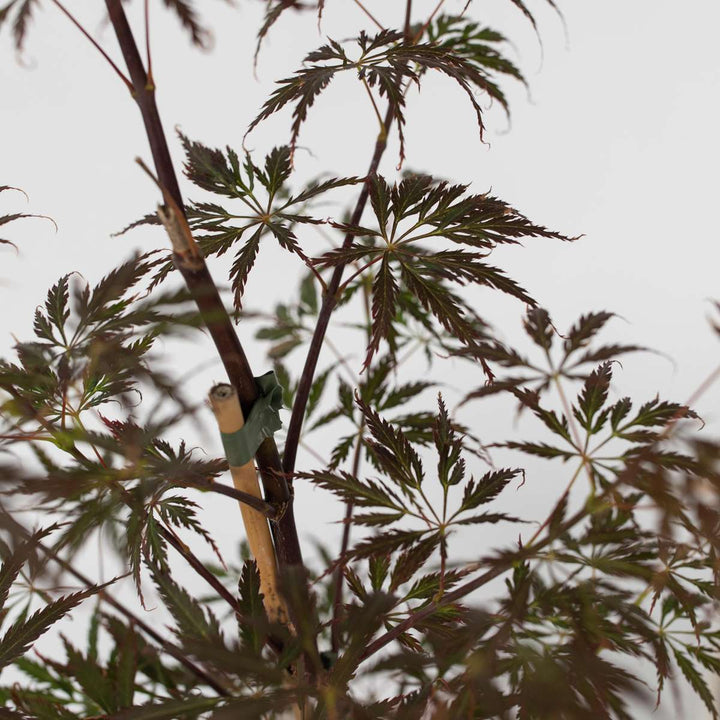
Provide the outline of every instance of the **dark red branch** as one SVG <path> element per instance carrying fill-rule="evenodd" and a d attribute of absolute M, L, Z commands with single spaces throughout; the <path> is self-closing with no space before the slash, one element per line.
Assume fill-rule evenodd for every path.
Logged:
<path fill-rule="evenodd" d="M 205 262 L 201 261 L 191 267 L 177 263 L 198 307 L 202 318 L 215 344 L 230 381 L 236 388 L 244 412 L 248 413 L 258 396 L 258 390 L 249 364 L 234 328 Z M 156 103 L 154 83 L 149 79 L 134 37 L 120 0 L 106 0 L 107 9 L 133 85 L 133 96 L 140 110 L 150 146 L 157 175 L 160 183 L 174 201 L 179 209 L 184 212 L 184 204 Z M 261 445 L 256 456 L 265 491 L 266 500 L 278 508 L 279 518 L 272 525 L 279 564 L 284 565 L 302 565 L 302 555 L 293 513 L 292 494 L 284 477 L 277 448 L 273 439 L 267 439 Z"/>
<path fill-rule="evenodd" d="M 346 264 L 341 264 L 336 266 L 324 296 L 317 322 L 299 382 L 289 424 L 283 459 L 283 469 L 289 477 L 294 471 L 297 451 L 309 395 L 323 343 L 332 313 L 339 299 L 338 292 Z M 387 137 L 394 115 L 392 103 L 388 108 L 384 121 L 384 125 L 377 139 L 366 179 L 350 220 L 350 225 L 355 226 L 359 224 L 369 197 L 369 182 L 376 174 L 382 157 L 387 145 Z M 353 232 L 347 232 L 342 246 L 345 250 L 352 244 L 354 236 Z"/>

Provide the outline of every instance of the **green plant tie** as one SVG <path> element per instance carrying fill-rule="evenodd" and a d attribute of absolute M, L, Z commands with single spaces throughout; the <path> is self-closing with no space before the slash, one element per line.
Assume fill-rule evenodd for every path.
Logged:
<path fill-rule="evenodd" d="M 282 389 L 275 376 L 274 371 L 269 371 L 263 375 L 255 378 L 260 390 L 260 394 L 253 405 L 242 428 L 232 433 L 221 433 L 222 442 L 228 462 L 231 467 L 240 467 L 253 459 L 261 443 L 282 427 L 279 411 L 282 406 Z"/>

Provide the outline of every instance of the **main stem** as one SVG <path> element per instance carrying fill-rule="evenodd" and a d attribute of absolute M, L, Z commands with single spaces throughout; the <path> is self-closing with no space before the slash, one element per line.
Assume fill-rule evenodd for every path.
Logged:
<path fill-rule="evenodd" d="M 345 263 L 336 266 L 325 293 L 298 387 L 289 424 L 283 459 L 283 470 L 288 476 L 294 471 L 298 447 L 306 408 L 320 353 L 332 313 L 339 299 L 338 292 L 345 267 Z M 387 137 L 394 115 L 394 106 L 390 104 L 386 112 L 383 125 L 377 139 L 366 179 L 350 220 L 350 225 L 355 226 L 359 224 L 369 197 L 370 182 L 377 172 L 382 157 L 387 145 Z M 353 242 L 354 235 L 351 231 L 346 234 L 342 247 L 346 250 Z"/>
<path fill-rule="evenodd" d="M 230 381 L 236 388 L 244 413 L 248 413 L 258 396 L 258 389 L 248 361 L 214 282 L 204 261 L 192 268 L 177 264 L 198 307 L 201 316 L 214 342 Z M 120 0 L 106 0 L 106 6 L 132 82 L 134 98 L 140 110 L 149 142 L 157 175 L 162 186 L 169 194 L 180 209 L 184 212 L 184 204 L 155 99 L 154 85 L 147 73 Z M 278 520 L 271 524 L 280 566 L 302 565 L 303 561 L 294 516 L 291 490 L 282 473 L 282 467 L 276 445 L 272 438 L 268 438 L 261 445 L 255 457 L 261 475 L 267 501 L 275 505 L 280 511 Z"/>

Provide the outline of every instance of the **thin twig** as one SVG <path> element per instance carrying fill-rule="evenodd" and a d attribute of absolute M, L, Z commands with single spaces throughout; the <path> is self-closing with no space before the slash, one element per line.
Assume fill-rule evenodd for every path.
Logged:
<path fill-rule="evenodd" d="M 109 64 L 126 86 L 131 93 L 134 91 L 133 86 L 131 82 L 104 50 L 59 0 L 51 0 L 56 6 L 73 24 L 86 38 L 95 48 Z"/>
<path fill-rule="evenodd" d="M 404 27 L 404 37 L 406 42 L 411 39 L 411 26 L 412 4 L 412 0 L 407 0 Z"/>
<path fill-rule="evenodd" d="M 416 43 L 423 35 L 429 26 L 436 15 L 445 3 L 445 0 L 439 0 L 436 6 L 428 18 L 424 23 L 418 32 L 413 39 Z"/>
<path fill-rule="evenodd" d="M 378 107 L 374 97 L 368 84 L 364 77 L 362 79 L 362 83 L 365 88 L 368 95 L 372 104 L 372 106 L 379 124 L 381 133 L 386 131 L 383 123 L 383 119 L 381 115 Z"/>
<path fill-rule="evenodd" d="M 212 482 L 206 485 L 188 485 L 187 487 L 195 489 L 217 493 L 234 499 L 251 507 L 261 513 L 267 518 L 271 520 L 275 519 L 278 514 L 277 509 L 271 504 L 248 493 L 222 483 Z"/>
<path fill-rule="evenodd" d="M 326 341 L 327 346 L 347 373 L 349 379 L 354 386 L 357 382 L 358 376 L 349 364 L 345 356 L 343 356 L 329 337 Z"/>
<path fill-rule="evenodd" d="M 176 534 L 171 528 L 163 524 L 158 524 L 160 533 L 167 542 L 180 554 L 199 576 L 203 578 L 217 593 L 221 597 L 225 600 L 240 618 L 244 616 L 238 601 L 219 580 L 215 575 L 213 575 L 189 548 Z"/>
<path fill-rule="evenodd" d="M 428 605 L 410 615 L 403 621 L 368 645 L 361 656 L 361 661 L 364 661 L 408 630 L 432 615 L 442 606 L 447 606 L 458 601 L 511 569 L 520 557 L 525 557 L 543 548 L 555 540 L 558 535 L 564 533 L 586 517 L 588 512 L 587 508 L 583 508 L 564 523 L 553 533 L 540 542 L 533 546 L 526 546 L 521 552 L 499 563 L 493 568 L 451 592 L 445 594 L 441 600 L 432 602 Z"/>
<path fill-rule="evenodd" d="M 322 467 L 327 467 L 329 463 L 325 458 L 312 447 L 304 441 L 302 439 L 300 442 L 300 446 L 311 455 L 320 463 Z"/>
<path fill-rule="evenodd" d="M 210 675 L 186 657 L 182 650 L 164 638 L 154 630 L 138 616 L 122 604 L 115 600 L 112 595 L 101 589 L 97 596 L 127 618 L 131 623 L 139 628 L 159 645 L 160 649 L 173 657 L 197 677 L 213 689 L 218 695 L 226 697 L 231 694 Z M 90 587 L 96 584 L 89 578 L 75 568 L 51 549 L 39 541 L 35 545 L 50 559 L 86 586 Z M 14 530 L 26 538 L 31 538 L 31 533 L 3 509 L 6 521 L 10 522 Z"/>
<path fill-rule="evenodd" d="M 328 285 L 328 289 L 324 297 L 298 386 L 289 424 L 283 460 L 283 470 L 289 476 L 294 470 L 300 436 L 309 394 L 331 315 L 339 299 L 338 290 L 341 282 L 345 264 L 338 264 L 335 269 Z M 349 225 L 353 227 L 359 224 L 369 197 L 369 183 L 371 178 L 375 176 L 387 145 L 387 132 L 378 135 L 365 182 L 351 217 Z M 383 125 L 388 131 L 394 118 L 394 105 L 389 103 Z M 342 248 L 346 249 L 353 243 L 354 233 L 350 230 L 345 236 Z"/>
<path fill-rule="evenodd" d="M 343 602 L 344 570 L 346 563 L 351 531 L 351 523 L 354 510 L 354 503 L 350 500 L 346 505 L 346 510 L 338 564 L 335 570 L 333 582 L 334 586 L 333 601 L 333 616 L 331 628 L 331 645 L 333 653 L 338 653 L 340 648 L 341 636 L 339 625 Z M 365 424 L 363 416 L 358 434 L 353 461 L 352 474 L 353 479 L 358 477 L 362 453 Z"/>
<path fill-rule="evenodd" d="M 381 31 L 386 29 L 372 14 L 364 5 L 360 0 L 354 0 L 355 3 L 367 16 Z"/>
<path fill-rule="evenodd" d="M 334 271 L 325 294 L 296 394 L 288 429 L 283 460 L 283 470 L 289 477 L 294 470 L 298 447 L 306 408 L 312 383 L 330 318 L 339 298 L 339 289 L 345 265 L 339 263 Z M 387 146 L 387 138 L 395 113 L 394 104 L 389 102 L 382 128 L 377 138 L 373 155 L 363 188 L 358 199 L 349 224 L 353 227 L 359 224 L 369 197 L 369 182 L 377 172 L 382 157 Z M 420 38 L 443 5 L 445 0 L 440 0 L 428 19 L 414 39 L 415 43 Z M 347 232 L 342 246 L 345 250 L 352 244 L 354 237 L 353 232 Z"/>
<path fill-rule="evenodd" d="M 144 11 L 145 33 L 146 56 L 147 60 L 147 72 L 148 84 L 154 87 L 154 81 L 152 69 L 152 59 L 150 37 L 149 6 L 149 0 L 144 0 Z"/>

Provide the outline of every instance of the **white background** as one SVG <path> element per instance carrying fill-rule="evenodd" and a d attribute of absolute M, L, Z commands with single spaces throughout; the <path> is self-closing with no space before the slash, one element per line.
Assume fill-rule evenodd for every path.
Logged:
<path fill-rule="evenodd" d="M 659 394 L 683 402 L 718 363 L 718 339 L 707 324 L 714 298 L 720 298 L 717 207 L 720 148 L 720 43 L 720 4 L 713 0 L 611 0 L 562 3 L 567 30 L 543 2 L 535 0 L 544 53 L 529 26 L 506 0 L 475 0 L 472 15 L 512 37 L 531 92 L 506 82 L 513 112 L 510 128 L 496 107 L 487 114 L 487 145 L 478 143 L 473 111 L 448 78 L 429 76 L 421 92 L 408 96 L 407 167 L 470 183 L 478 193 L 489 189 L 539 223 L 582 238 L 573 245 L 538 239 L 493 256 L 548 309 L 562 331 L 582 312 L 607 309 L 618 313 L 605 338 L 651 346 L 659 353 L 628 358 L 616 372 L 618 392 L 643 400 Z M 0 246 L 0 351 L 9 356 L 14 338 L 29 339 L 31 312 L 57 277 L 74 269 L 92 282 L 134 250 L 164 247 L 165 237 L 153 228 L 115 239 L 109 235 L 154 207 L 156 190 L 132 161 L 137 154 L 149 159 L 139 115 L 124 87 L 66 19 L 47 1 L 33 24 L 24 54 L 15 56 L 6 27 L 0 37 L 0 183 L 22 187 L 31 202 L 12 192 L 0 195 L 0 213 L 24 211 L 50 215 L 60 231 L 38 219 L 0 228 L 0 236 L 16 241 L 20 254 Z M 256 79 L 251 68 L 255 32 L 262 18 L 262 2 L 241 2 L 237 9 L 206 0 L 202 5 L 216 42 L 206 55 L 190 47 L 174 20 L 158 7 L 153 10 L 153 55 L 161 115 L 170 134 L 173 126 L 208 145 L 241 147 L 244 131 L 272 89 L 272 82 L 296 70 L 303 55 L 322 43 L 313 16 L 288 12 L 271 32 L 261 54 Z M 364 175 L 377 129 L 365 92 L 349 75 L 331 86 L 317 103 L 302 133 L 296 163 L 299 178 L 322 173 Z M 275 279 L 292 265 L 271 250 L 264 252 L 246 293 L 251 306 L 266 307 L 286 296 L 295 279 Z M 373 27 L 351 0 L 328 0 L 322 32 L 339 40 Z M 329 503 L 300 489 L 297 511 L 303 529 L 325 537 L 337 536 Z M 518 339 L 522 307 L 484 295 L 489 307 L 478 308 L 511 340 Z M 289 113 L 283 113 L 259 128 L 245 142 L 258 156 L 289 137 Z M 100 13 L 67 0 L 83 22 L 119 62 L 113 37 Z M 214 358 L 209 340 L 198 337 L 177 361 L 178 373 Z M 387 25 L 401 24 L 405 2 L 367 2 L 367 6 Z M 714 386 L 695 406 L 713 428 L 718 428 L 718 389 Z M 263 351 L 240 326 L 239 332 L 256 373 L 264 371 Z M 235 509 L 219 503 L 227 519 L 216 528 L 226 543 L 235 537 Z M 217 363 L 195 377 L 192 388 L 200 393 L 223 374 Z M 556 497 L 559 486 L 526 488 L 527 508 L 543 498 Z M 455 367 L 450 384 L 458 387 L 480 383 L 465 366 Z M 393 139 L 380 169 L 390 177 L 395 173 L 397 146 Z M 426 17 L 434 2 L 416 2 L 416 20 Z M 197 441 L 213 453 L 219 452 L 211 433 Z M 459 11 L 464 2 L 447 0 L 447 12 Z M 172 137 L 174 157 L 181 159 L 179 143 Z M 128 7 L 135 22 L 141 3 Z M 185 182 L 184 194 L 199 197 Z"/>

